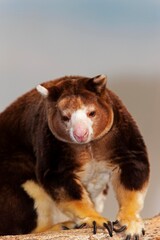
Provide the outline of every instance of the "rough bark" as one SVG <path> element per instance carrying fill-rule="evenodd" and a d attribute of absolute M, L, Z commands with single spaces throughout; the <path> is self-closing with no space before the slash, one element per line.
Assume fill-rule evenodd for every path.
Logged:
<path fill-rule="evenodd" d="M 116 240 L 121 240 L 125 239 L 123 234 L 116 234 L 114 233 L 112 238 L 110 238 L 108 234 L 103 232 L 102 230 L 98 230 L 97 234 L 95 235 L 92 234 L 92 229 L 88 228 L 83 228 L 85 229 L 71 230 L 65 230 L 58 232 L 48 232 L 36 234 L 21 235 L 13 236 L 6 236 L 0 237 L 0 240 L 49 240 L 105 240 L 109 239 Z M 149 240 L 160 240 L 160 215 L 159 215 L 150 219 L 146 219 L 145 222 L 145 226 L 146 232 L 145 236 L 140 239 Z"/>

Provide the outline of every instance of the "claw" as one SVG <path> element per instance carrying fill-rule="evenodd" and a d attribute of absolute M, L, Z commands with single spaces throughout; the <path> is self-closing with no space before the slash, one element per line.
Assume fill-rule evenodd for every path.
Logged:
<path fill-rule="evenodd" d="M 69 228 L 65 226 L 62 226 L 62 230 L 69 230 Z"/>
<path fill-rule="evenodd" d="M 144 237 L 145 234 L 145 230 L 143 228 L 142 230 L 142 234 Z"/>
<path fill-rule="evenodd" d="M 126 230 L 127 227 L 124 225 L 125 226 L 121 226 L 119 221 L 117 220 L 113 222 L 112 221 L 113 226 L 119 224 L 118 225 L 121 227 L 119 229 L 114 227 L 113 227 L 113 231 L 116 231 L 114 232 L 119 233 L 125 230 Z"/>
<path fill-rule="evenodd" d="M 119 221 L 117 220 L 113 222 L 112 221 L 113 225 L 119 224 Z"/>
<path fill-rule="evenodd" d="M 111 221 L 110 222 L 109 220 L 108 225 L 111 231 L 112 234 L 113 231 L 113 225 Z"/>
<path fill-rule="evenodd" d="M 97 232 L 97 226 L 96 221 L 93 221 L 93 234 L 96 234 Z"/>
<path fill-rule="evenodd" d="M 139 235 L 135 235 L 135 240 L 139 240 Z"/>
<path fill-rule="evenodd" d="M 107 225 L 107 223 L 103 223 L 103 226 L 107 229 L 110 236 L 110 237 L 114 236 L 112 235 L 113 229 L 113 227 L 111 222 L 109 221 Z"/>
<path fill-rule="evenodd" d="M 126 239 L 124 240 L 131 240 L 131 235 L 127 235 Z"/>
<path fill-rule="evenodd" d="M 120 229 L 113 228 L 113 231 L 117 232 L 115 233 L 120 233 L 127 229 L 127 227 L 125 225 L 119 228 Z"/>
<path fill-rule="evenodd" d="M 84 227 L 85 225 L 86 227 L 86 223 L 84 223 L 78 226 L 78 224 L 77 226 L 76 224 L 75 229 L 80 229 Z"/>

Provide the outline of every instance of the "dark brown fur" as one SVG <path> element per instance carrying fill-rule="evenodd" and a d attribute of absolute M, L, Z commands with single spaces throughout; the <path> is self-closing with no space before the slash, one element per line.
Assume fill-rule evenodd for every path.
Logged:
<path fill-rule="evenodd" d="M 25 94 L 7 108 L 0 116 L 0 208 L 0 235 L 13 234 L 19 234 L 28 233 L 35 229 L 36 225 L 37 214 L 33 207 L 33 199 L 29 197 L 21 187 L 22 184 L 28 180 L 33 180 L 42 186 L 49 195 L 58 203 L 64 199 L 73 200 L 81 200 L 83 191 L 82 186 L 78 184 L 76 172 L 82 167 L 83 162 L 78 160 L 78 156 L 74 144 L 58 140 L 52 133 L 48 126 L 46 110 L 47 108 L 55 114 L 57 102 L 67 96 L 80 96 L 84 101 L 95 101 L 105 109 L 107 105 L 112 108 L 114 115 L 114 121 L 112 127 L 108 133 L 101 138 L 92 143 L 101 147 L 100 151 L 104 151 L 105 158 L 112 166 L 118 167 L 121 171 L 120 180 L 122 185 L 129 190 L 141 190 L 148 181 L 149 175 L 149 166 L 145 144 L 134 121 L 119 99 L 114 93 L 100 85 L 93 85 L 89 78 L 77 77 L 66 77 L 53 81 L 43 84 L 50 92 L 47 104 L 35 89 Z M 59 189 L 64 189 L 63 194 Z"/>

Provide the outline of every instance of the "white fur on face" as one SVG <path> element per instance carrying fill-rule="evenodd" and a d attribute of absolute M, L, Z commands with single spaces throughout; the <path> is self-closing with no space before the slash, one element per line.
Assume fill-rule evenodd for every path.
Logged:
<path fill-rule="evenodd" d="M 79 109 L 74 112 L 73 113 L 71 116 L 70 124 L 69 128 L 70 136 L 73 141 L 77 143 L 86 143 L 90 141 L 93 133 L 93 129 L 92 127 L 93 123 L 91 119 L 87 116 L 86 109 L 84 108 L 80 109 Z M 80 142 L 75 138 L 74 131 L 79 130 L 77 129 L 80 125 L 82 129 L 84 132 L 85 130 L 85 128 L 88 134 L 87 139 L 86 137 L 85 141 Z"/>

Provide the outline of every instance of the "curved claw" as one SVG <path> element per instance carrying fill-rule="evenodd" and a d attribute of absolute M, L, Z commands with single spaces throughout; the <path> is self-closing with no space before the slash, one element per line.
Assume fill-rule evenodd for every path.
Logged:
<path fill-rule="evenodd" d="M 127 235 L 126 239 L 124 240 L 131 240 L 131 235 Z"/>
<path fill-rule="evenodd" d="M 144 237 L 145 234 L 145 230 L 143 228 L 142 230 L 142 234 Z"/>
<path fill-rule="evenodd" d="M 76 224 L 75 229 L 80 229 L 84 227 L 85 225 L 86 227 L 86 223 L 84 223 L 78 226 L 78 224 L 77 226 Z"/>
<path fill-rule="evenodd" d="M 109 220 L 108 225 L 111 231 L 112 234 L 113 232 L 113 225 L 111 221 L 110 222 Z"/>
<path fill-rule="evenodd" d="M 97 226 L 96 221 L 93 221 L 93 234 L 96 234 L 97 232 Z"/>
<path fill-rule="evenodd" d="M 65 226 L 62 226 L 62 230 L 69 230 L 69 228 Z"/>
<path fill-rule="evenodd" d="M 139 240 L 139 235 L 135 235 L 135 240 Z"/>
<path fill-rule="evenodd" d="M 114 225 L 119 224 L 119 221 L 117 220 L 111 223 Z"/>
<path fill-rule="evenodd" d="M 111 222 L 109 220 L 108 224 L 106 223 L 103 224 L 103 226 L 107 229 L 110 236 L 110 237 L 114 236 L 112 234 L 113 230 L 113 226 Z"/>
<path fill-rule="evenodd" d="M 119 228 L 117 228 L 113 227 L 113 232 L 114 230 L 116 233 L 120 233 L 124 231 L 124 229 L 125 231 L 127 227 L 125 225 L 121 226 L 120 222 L 117 220 L 113 222 L 112 221 L 113 226 L 115 225 L 119 225 Z"/>
<path fill-rule="evenodd" d="M 117 232 L 115 233 L 120 233 L 126 230 L 127 228 L 125 225 L 119 228 L 120 229 L 114 228 L 113 227 L 113 231 Z"/>

